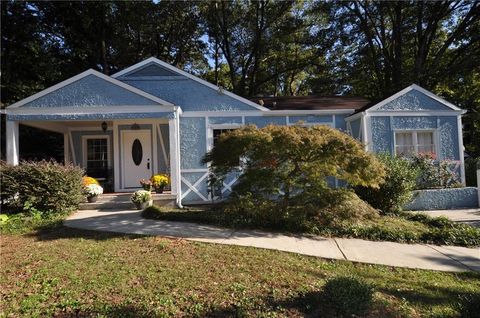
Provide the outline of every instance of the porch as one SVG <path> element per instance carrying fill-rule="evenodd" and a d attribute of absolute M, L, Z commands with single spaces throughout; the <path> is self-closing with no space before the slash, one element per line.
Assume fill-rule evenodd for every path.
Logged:
<path fill-rule="evenodd" d="M 61 120 L 35 119 L 7 116 L 6 134 L 7 142 L 7 162 L 11 164 L 19 164 L 19 124 L 63 134 L 64 162 L 78 165 L 85 169 L 87 175 L 96 178 L 104 188 L 105 194 L 99 206 L 113 206 L 120 202 L 119 207 L 131 208 L 129 198 L 132 192 L 141 188 L 139 181 L 143 179 L 148 179 L 155 174 L 166 174 L 170 176 L 171 183 L 167 193 L 155 197 L 159 204 L 165 204 L 164 200 L 171 201 L 178 204 L 180 173 L 178 129 L 178 115 L 176 111 L 169 116 L 150 118 L 130 119 L 126 118 L 118 119 L 103 118 L 92 120 Z M 22 142 L 36 142 L 28 140 Z"/>

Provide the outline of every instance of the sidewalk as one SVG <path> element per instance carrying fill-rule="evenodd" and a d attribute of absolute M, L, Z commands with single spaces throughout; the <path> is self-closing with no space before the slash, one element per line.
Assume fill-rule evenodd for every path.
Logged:
<path fill-rule="evenodd" d="M 420 211 L 408 211 L 411 213 L 423 213 L 435 217 L 445 216 L 446 217 L 453 221 L 468 224 L 476 227 L 480 227 L 480 209 L 468 209 L 446 210 L 442 210 Z"/>
<path fill-rule="evenodd" d="M 140 212 L 135 210 L 112 211 L 84 210 L 76 213 L 67 219 L 64 224 L 69 227 L 91 230 L 133 234 L 156 235 L 167 237 L 183 238 L 194 241 L 271 249 L 331 259 L 346 260 L 357 262 L 403 267 L 458 272 L 470 270 L 480 272 L 480 248 L 470 248 L 432 245 L 424 244 L 404 244 L 389 242 L 375 242 L 358 239 L 326 238 L 313 238 L 301 236 L 290 236 L 281 234 L 258 231 L 243 230 L 239 231 L 212 226 L 192 223 L 153 220 L 141 218 Z"/>

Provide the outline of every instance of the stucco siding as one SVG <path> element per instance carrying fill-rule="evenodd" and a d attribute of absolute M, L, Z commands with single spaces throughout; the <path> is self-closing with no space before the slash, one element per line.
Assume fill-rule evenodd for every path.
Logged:
<path fill-rule="evenodd" d="M 336 128 L 344 132 L 346 132 L 347 131 L 345 118 L 349 115 L 335 115 L 335 128 Z"/>
<path fill-rule="evenodd" d="M 458 129 L 458 124 L 456 116 L 450 116 L 446 117 L 439 117 L 439 125 L 438 130 L 440 146 L 440 154 L 442 159 L 460 160 L 459 146 Z"/>
<path fill-rule="evenodd" d="M 371 123 L 372 139 L 371 141 L 373 152 L 378 153 L 392 153 L 392 146 L 393 142 L 392 137 L 392 131 L 390 123 L 390 118 L 382 116 L 380 117 L 371 117 Z"/>
<path fill-rule="evenodd" d="M 416 90 L 411 90 L 403 95 L 398 97 L 382 106 L 377 109 L 383 111 L 387 110 L 418 111 L 425 111 L 432 110 L 447 111 L 451 109 L 438 101 L 428 96 L 423 93 Z"/>
<path fill-rule="evenodd" d="M 180 140 L 181 162 L 181 169 L 193 169 L 206 168 L 206 165 L 202 164 L 201 161 L 207 150 L 206 141 L 206 119 L 203 117 L 180 117 Z"/>
<path fill-rule="evenodd" d="M 352 137 L 358 140 L 360 140 L 361 124 L 361 119 L 359 118 L 350 122 L 351 132 Z"/>
<path fill-rule="evenodd" d="M 38 98 L 20 107 L 94 107 L 106 106 L 153 105 L 158 105 L 158 103 L 120 87 L 96 76 L 90 75 Z"/>
<path fill-rule="evenodd" d="M 151 94 L 181 107 L 183 111 L 259 111 L 256 108 L 193 80 L 183 77 L 176 79 L 169 78 L 167 79 L 159 77 L 160 78 L 148 80 L 146 79 L 136 80 L 129 78 L 120 79 L 124 82 Z"/>
<path fill-rule="evenodd" d="M 410 210 L 438 210 L 447 209 L 470 208 L 474 208 L 478 207 L 478 192 L 476 187 L 467 187 L 465 188 L 435 189 L 414 191 L 414 196 L 411 202 L 406 205 L 403 209 Z"/>
<path fill-rule="evenodd" d="M 397 130 L 399 129 L 404 130 L 433 129 L 437 127 L 437 116 L 396 116 L 392 118 L 392 129 Z"/>
<path fill-rule="evenodd" d="M 242 124 L 242 117 L 210 117 L 208 118 L 209 124 L 215 125 L 216 124 Z"/>

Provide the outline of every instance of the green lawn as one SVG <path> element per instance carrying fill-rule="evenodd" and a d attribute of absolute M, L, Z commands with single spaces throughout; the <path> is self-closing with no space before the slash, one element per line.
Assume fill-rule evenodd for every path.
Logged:
<path fill-rule="evenodd" d="M 190 317 L 194 316 L 277 317 L 327 316 L 322 298 L 321 289 L 327 278 L 343 275 L 355 275 L 376 286 L 375 302 L 368 317 L 458 317 L 455 307 L 458 295 L 480 291 L 480 275 L 472 273 L 446 273 L 360 264 L 343 261 L 333 261 L 276 251 L 244 247 L 200 243 L 155 237 L 130 236 L 70 229 L 56 224 L 45 229 L 23 234 L 4 234 L 1 238 L 0 316 L 113 317 Z"/>

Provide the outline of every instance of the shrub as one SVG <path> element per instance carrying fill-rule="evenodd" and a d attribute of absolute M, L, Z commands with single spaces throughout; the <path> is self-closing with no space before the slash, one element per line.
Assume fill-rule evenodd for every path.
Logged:
<path fill-rule="evenodd" d="M 477 169 L 480 169 L 480 157 L 470 157 L 465 159 L 465 166 L 466 186 L 468 186 L 475 187 L 480 185 L 477 185 L 477 178 L 476 173 Z"/>
<path fill-rule="evenodd" d="M 412 197 L 412 191 L 415 187 L 416 183 L 417 171 L 413 168 L 408 160 L 398 157 L 393 157 L 387 154 L 379 154 L 378 158 L 385 166 L 387 171 L 384 183 L 378 188 L 358 186 L 355 190 L 359 197 L 366 201 L 373 207 L 378 209 L 384 213 L 382 214 L 398 213 L 406 203 L 408 203 Z"/>
<path fill-rule="evenodd" d="M 327 177 L 335 177 L 355 185 L 377 187 L 383 181 L 384 167 L 372 154 L 366 153 L 360 143 L 344 133 L 329 127 L 320 125 L 311 127 L 293 126 L 270 126 L 260 129 L 250 125 L 221 135 L 217 144 L 205 157 L 203 161 L 209 163 L 214 177 L 209 178 L 211 187 L 216 187 L 212 182 L 221 183 L 229 173 L 237 171 L 240 162 L 242 172 L 230 198 L 230 203 L 226 206 L 227 212 L 238 215 L 237 220 L 244 224 L 255 223 L 261 226 L 275 227 L 283 224 L 287 227 L 299 228 L 314 220 L 352 217 L 361 213 L 348 211 L 353 206 L 347 202 L 354 195 L 343 189 L 331 189 L 327 183 Z M 367 214 L 373 209 L 367 208 Z"/>
<path fill-rule="evenodd" d="M 324 287 L 323 292 L 326 304 L 331 310 L 335 312 L 337 316 L 350 317 L 353 315 L 362 315 L 369 309 L 372 303 L 374 290 L 371 286 L 360 280 L 354 277 L 339 277 L 328 280 Z"/>
<path fill-rule="evenodd" d="M 1 195 L 3 208 L 14 213 L 18 213 L 25 209 L 30 210 L 41 211 L 48 214 L 53 213 L 64 213 L 76 209 L 83 200 L 82 187 L 83 187 L 82 180 L 83 170 L 77 166 L 60 164 L 53 161 L 42 161 L 40 162 L 22 162 L 17 166 L 13 166 L 3 163 L 0 164 L 1 184 L 2 184 Z"/>
<path fill-rule="evenodd" d="M 416 182 L 416 189 L 443 188 L 445 188 L 455 184 L 458 179 L 459 181 L 459 176 L 453 172 L 449 170 L 449 166 L 453 163 L 450 160 L 436 161 L 436 155 L 431 153 L 417 153 L 410 158 L 412 167 L 418 168 L 418 174 Z"/>
<path fill-rule="evenodd" d="M 461 317 L 466 318 L 472 318 L 476 317 L 478 318 L 480 314 L 480 293 L 473 293 L 469 294 L 461 295 L 458 298 L 458 303 L 457 307 Z"/>

